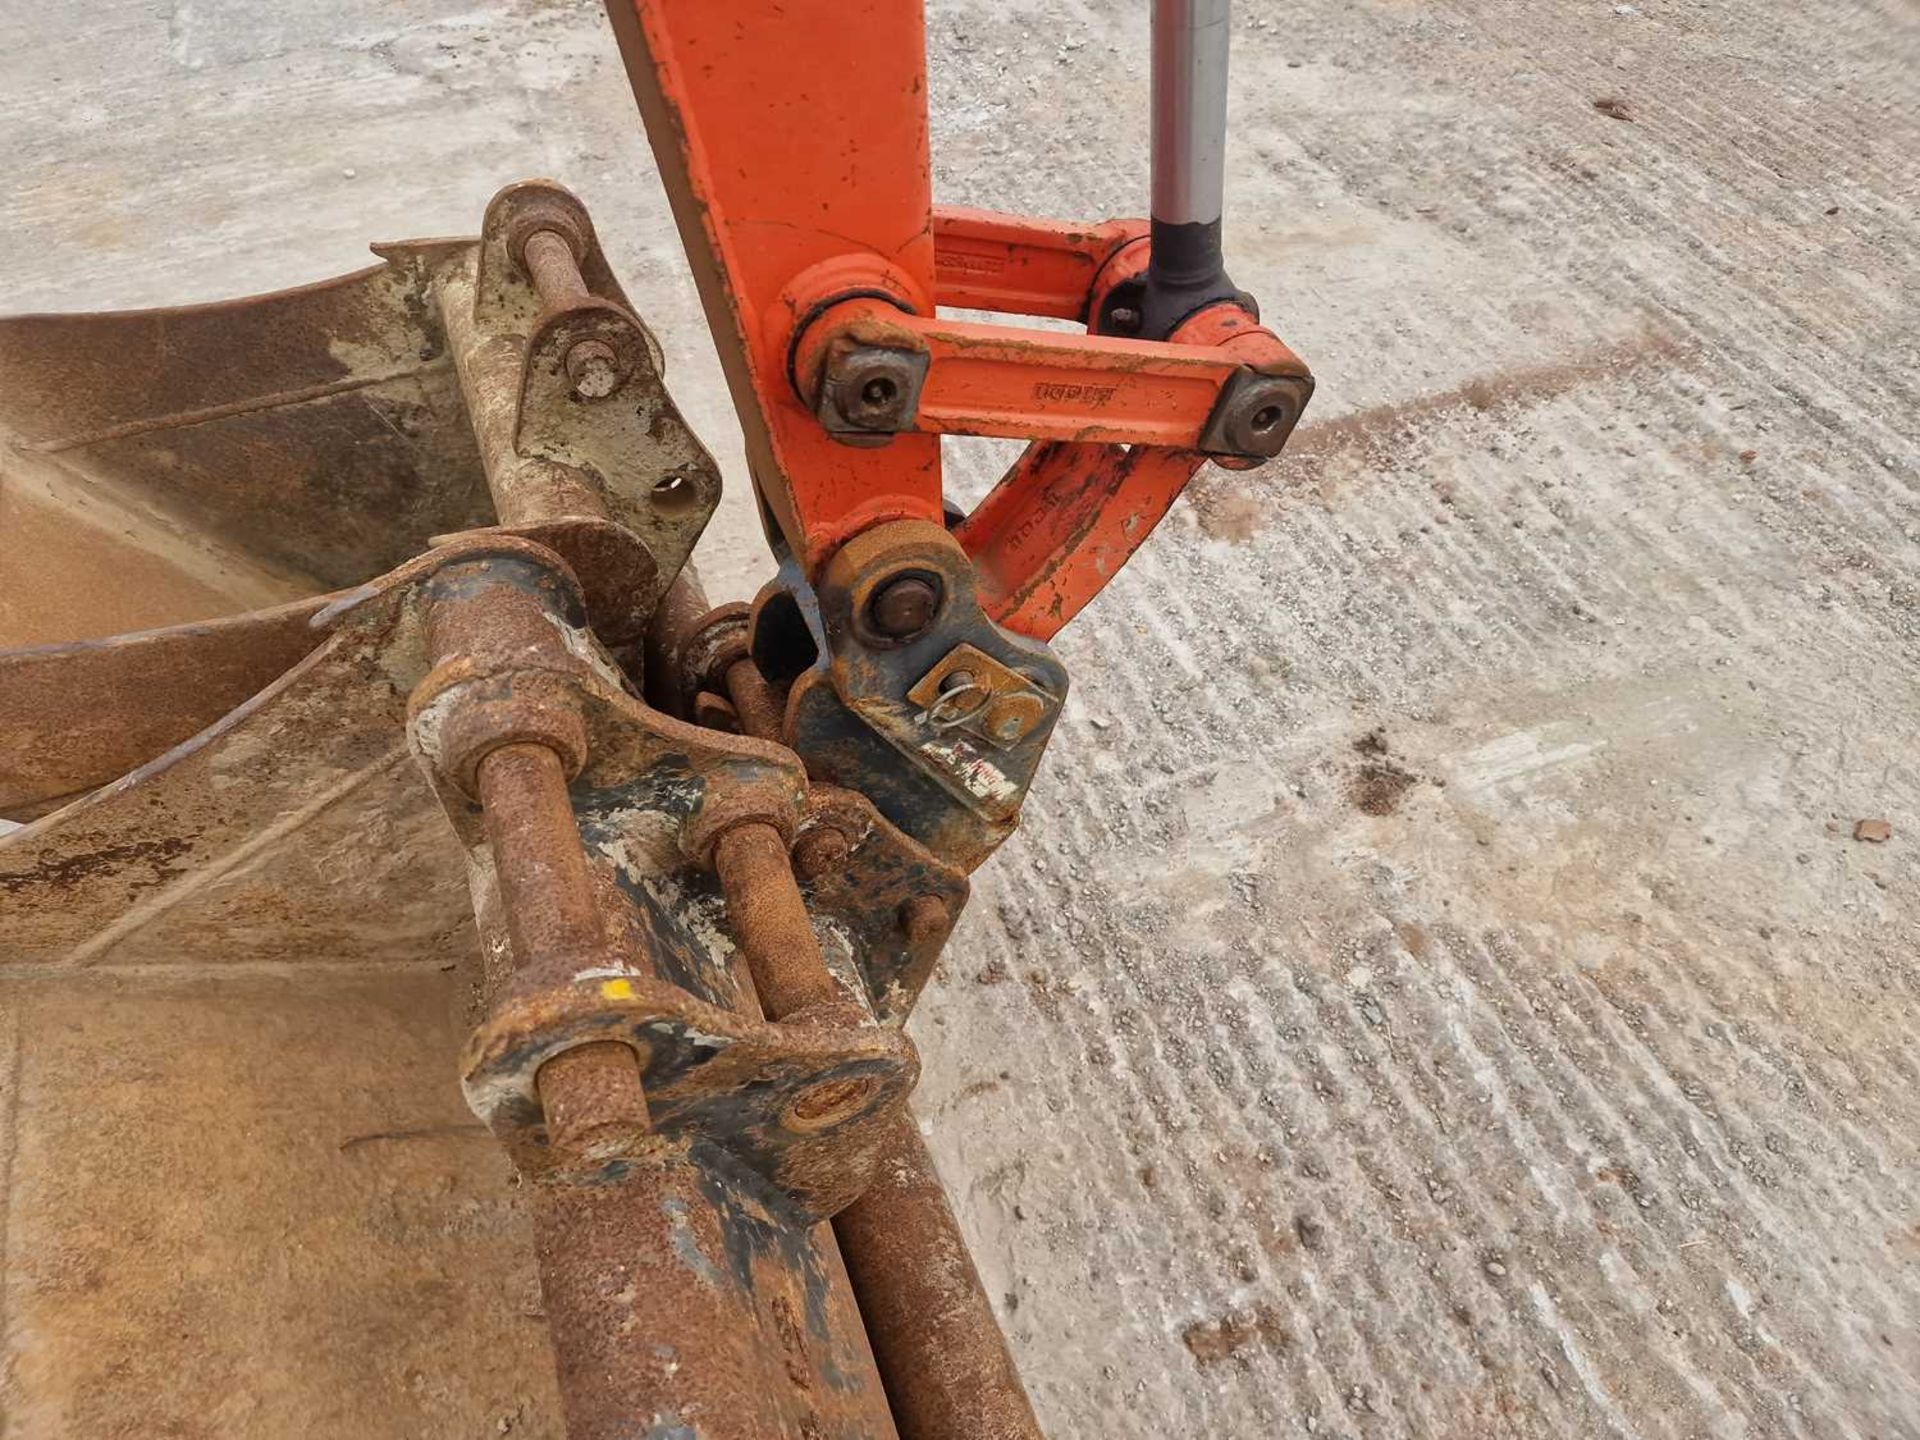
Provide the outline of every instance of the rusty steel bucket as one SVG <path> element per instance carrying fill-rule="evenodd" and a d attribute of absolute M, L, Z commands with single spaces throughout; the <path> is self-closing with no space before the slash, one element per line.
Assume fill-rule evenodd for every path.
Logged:
<path fill-rule="evenodd" d="M 433 289 L 472 261 L 473 241 L 385 247 L 373 268 L 320 284 L 250 299 L 167 310 L 0 319 L 0 818 L 0 1050 L 5 1051 L 8 1323 L 15 1350 L 0 1402 L 18 1434 L 560 1435 L 560 1420 L 528 1224 L 507 1164 L 462 1103 L 455 1072 L 476 945 L 461 855 L 392 718 L 376 700 L 247 725 L 327 639 L 326 606 L 428 549 L 431 537 L 499 523 Z"/>
<path fill-rule="evenodd" d="M 620 291 L 577 200 L 538 180 L 502 190 L 476 239 L 376 246 L 380 264 L 333 281 L 235 302 L 133 313 L 0 318 L 0 1052 L 7 1221 L 0 1253 L 15 1360 L 0 1382 L 0 1408 L 25 1434 L 666 1435 L 1033 1436 L 1032 1417 L 904 1100 L 917 1064 L 900 1026 L 966 898 L 966 878 L 762 737 L 773 703 L 751 662 L 712 646 L 739 704 L 737 738 L 646 706 L 640 694 L 694 695 L 676 668 L 698 633 L 738 636 L 746 606 L 708 608 L 685 562 L 719 498 L 719 473 L 666 396 L 659 349 Z M 624 945 L 655 968 L 567 968 L 619 915 Z M 495 734 L 474 771 L 451 758 L 480 725 Z M 703 852 L 660 828 L 675 816 L 713 836 Z M 529 1063 L 516 1043 L 568 1043 Z"/>

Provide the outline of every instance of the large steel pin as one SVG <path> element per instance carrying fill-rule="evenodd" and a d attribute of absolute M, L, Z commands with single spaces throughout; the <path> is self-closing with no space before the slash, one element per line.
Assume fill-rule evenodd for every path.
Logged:
<path fill-rule="evenodd" d="M 606 1041 L 566 1049 L 541 1065 L 536 1080 L 548 1142 L 559 1162 L 525 1187 L 569 1440 L 627 1440 L 640 1433 L 692 1433 L 677 1417 L 696 1417 L 701 1440 L 760 1440 L 773 1435 L 833 1435 L 855 1440 L 895 1440 L 896 1434 L 853 1301 L 824 1228 L 797 1229 L 725 1154 L 703 1155 L 682 1136 L 652 1134 L 638 1057 L 625 1043 Z M 604 906 L 613 903 L 575 819 L 568 777 L 585 762 L 588 735 L 575 706 L 538 677 L 554 674 L 559 635 L 545 600 L 513 562 L 499 558 L 447 575 L 429 611 L 430 648 L 437 664 L 500 672 L 523 666 L 529 681 L 444 712 L 434 733 L 436 760 L 480 806 L 513 966 L 500 980 L 511 992 L 533 996 L 567 987 L 623 958 Z M 783 1237 L 770 1251 L 748 1254 L 750 1245 L 772 1233 Z"/>
<path fill-rule="evenodd" d="M 522 742 L 493 749 L 477 764 L 476 779 L 516 962 L 515 984 L 536 988 L 589 963 L 604 943 L 591 875 L 567 791 L 566 775 L 558 754 L 544 744 Z M 537 1078 L 550 1145 L 576 1158 L 595 1159 L 626 1153 L 649 1131 L 649 1116 L 636 1056 L 626 1044 L 601 1042 L 573 1048 L 543 1064 Z"/>

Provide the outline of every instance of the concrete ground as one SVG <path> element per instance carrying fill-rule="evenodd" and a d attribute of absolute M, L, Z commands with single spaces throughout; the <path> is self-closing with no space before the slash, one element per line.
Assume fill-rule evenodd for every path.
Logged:
<path fill-rule="evenodd" d="M 1252 477 L 1212 472 L 1060 647 L 1077 687 L 1020 835 L 990 866 L 915 1029 L 927 1063 L 919 1109 L 1051 1435 L 1920 1437 L 1920 863 L 1920 446 L 1916 446 L 1920 20 L 1908 0 L 1244 1 L 1237 9 L 1228 247 L 1235 274 L 1320 375 L 1321 392 L 1285 461 Z M 7 983 L 6 1436 L 557 1435 L 550 1380 L 501 1162 L 463 1128 L 435 971 L 114 979 L 104 1013 L 68 981 Z M 709 546 L 710 589 L 739 594 L 760 577 L 733 424 L 603 15 L 575 0 L 332 0 L 302 7 L 102 0 L 79 27 L 63 7 L 0 0 L 1 266 L 8 310 L 176 303 L 292 284 L 359 265 L 366 240 L 469 231 L 499 182 L 545 172 L 580 190 L 670 358 L 669 383 L 736 486 Z M 1140 209 L 1145 151 L 1145 4 L 932 0 L 932 93 L 941 199 L 1096 218 Z M 117 1125 L 132 1142 L 162 1126 L 188 1206 L 116 1232 Z M 161 1098 L 319 1074 L 343 1076 L 311 1116 Z M 205 1303 L 212 1232 L 252 1237 L 254 1291 Z M 956 489 L 982 491 L 1005 451 L 953 446 Z M 1891 840 L 1855 840 L 1855 821 L 1885 818 Z M 309 1015 L 352 1043 L 305 1043 Z M 76 1089 L 112 1122 L 75 1119 Z"/>

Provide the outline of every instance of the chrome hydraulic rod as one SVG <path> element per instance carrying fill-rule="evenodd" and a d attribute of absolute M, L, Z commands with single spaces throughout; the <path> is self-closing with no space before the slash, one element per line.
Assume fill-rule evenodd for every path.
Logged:
<path fill-rule="evenodd" d="M 1166 340 L 1188 318 L 1210 305 L 1227 300 L 1251 309 L 1251 302 L 1234 287 L 1225 270 L 1223 256 L 1224 175 L 1230 36 L 1230 0 L 1153 0 L 1151 48 L 1151 123 L 1150 254 L 1145 274 L 1113 288 L 1094 326 L 1105 332 Z"/>
<path fill-rule="evenodd" d="M 1152 23 L 1151 217 L 1155 227 L 1155 255 L 1160 255 L 1159 232 L 1162 227 L 1200 226 L 1212 229 L 1216 261 L 1224 197 L 1224 162 L 1230 34 L 1230 0 L 1155 0 Z"/>

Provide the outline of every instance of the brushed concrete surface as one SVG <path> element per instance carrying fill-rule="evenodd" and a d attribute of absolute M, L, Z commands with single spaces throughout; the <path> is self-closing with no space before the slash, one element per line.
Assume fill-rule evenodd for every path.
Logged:
<path fill-rule="evenodd" d="M 1077 687 L 1022 833 L 990 866 L 915 1029 L 927 1062 L 920 1109 L 1049 1431 L 1058 1436 L 1920 1436 L 1920 1082 L 1915 1056 L 1920 810 L 1915 208 L 1920 191 L 1920 24 L 1907 0 L 1595 0 L 1528 6 L 1489 0 L 1246 0 L 1237 8 L 1228 244 L 1235 275 L 1321 375 L 1321 392 L 1286 461 L 1252 478 L 1212 473 L 1060 647 Z M 353 267 L 366 239 L 467 231 L 498 182 L 548 172 L 580 190 L 670 358 L 669 383 L 735 485 L 706 560 L 714 591 L 739 594 L 760 575 L 734 428 L 602 15 L 583 3 L 98 4 L 86 16 L 0 0 L 7 309 L 149 304 L 244 293 Z M 1136 211 L 1145 187 L 1145 4 L 934 0 L 931 85 L 940 198 L 1070 216 Z M 517 1238 L 503 1221 L 478 1253 L 414 1234 L 446 1274 L 436 1406 L 378 1402 L 407 1385 L 352 1346 L 288 1349 L 289 1394 L 367 1385 L 355 1435 L 556 1434 L 539 1355 L 522 1345 L 479 1363 L 473 1346 L 510 1322 L 446 1297 L 514 1293 Z M 41 1280 L 8 1263 L 6 1435 L 348 1433 L 277 1410 L 170 1409 L 167 1429 L 92 1427 L 41 1362 L 50 1331 L 21 1322 Z M 72 1034 L 33 1023 L 67 1002 L 7 992 L 15 1050 L 9 1254 L 35 1220 L 60 1135 L 97 1157 L 29 1077 L 82 1066 Z M 422 1114 L 454 1113 L 421 1059 L 349 1047 L 361 1083 L 412 1087 Z M 402 1301 L 377 1256 L 332 1302 L 346 1318 Z M 967 499 L 989 484 L 1005 447 L 952 447 L 952 488 Z M 453 1186 L 486 1189 L 493 1157 L 447 1155 Z M 122 1367 L 88 1383 L 137 1395 L 142 1372 Z M 419 977 L 395 974 L 387 1005 L 417 1006 Z M 365 1225 L 364 1197 L 345 1187 L 337 1225 Z M 1885 844 L 1853 839 L 1859 818 L 1891 821 Z M 314 1000 L 343 1027 L 389 1024 Z M 215 1143 L 188 1113 L 177 1144 Z"/>

